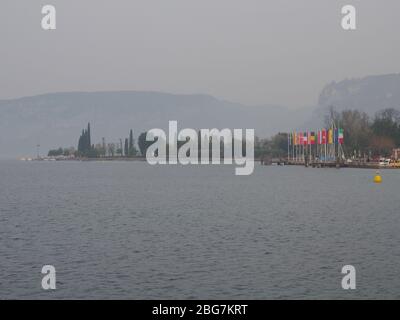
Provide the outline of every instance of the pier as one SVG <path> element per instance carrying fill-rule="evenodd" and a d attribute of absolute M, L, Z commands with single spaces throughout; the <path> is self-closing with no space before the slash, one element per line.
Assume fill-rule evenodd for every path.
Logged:
<path fill-rule="evenodd" d="M 295 161 L 286 159 L 276 158 L 267 160 L 263 159 L 259 159 L 261 165 L 278 165 L 295 166 L 299 166 L 315 168 L 348 168 L 371 169 L 400 169 L 400 162 L 396 162 L 385 165 L 378 162 L 370 162 L 362 160 L 342 161 Z"/>

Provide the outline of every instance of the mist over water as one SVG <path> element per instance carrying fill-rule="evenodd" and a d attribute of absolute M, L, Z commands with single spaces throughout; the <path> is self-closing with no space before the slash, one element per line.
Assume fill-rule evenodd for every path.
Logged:
<path fill-rule="evenodd" d="M 246 177 L 234 176 L 234 166 L 152 166 L 139 162 L 32 162 L 0 161 L 0 298 L 41 298 L 174 299 L 197 298 L 201 299 L 356 298 L 400 298 L 400 267 L 398 191 L 400 171 L 382 171 L 384 183 L 378 186 L 372 183 L 374 171 L 353 169 L 317 169 L 298 167 L 256 167 L 254 175 Z M 41 267 L 46 264 L 55 265 L 57 272 L 57 289 L 50 292 L 41 289 Z M 355 265 L 357 272 L 357 291 L 341 290 L 341 267 L 347 264 Z"/>

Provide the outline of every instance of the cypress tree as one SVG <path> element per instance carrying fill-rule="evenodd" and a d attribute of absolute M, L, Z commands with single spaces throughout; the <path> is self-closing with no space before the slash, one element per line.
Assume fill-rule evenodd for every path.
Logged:
<path fill-rule="evenodd" d="M 125 139 L 124 152 L 124 154 L 127 158 L 129 155 L 129 149 L 128 138 Z"/>
<path fill-rule="evenodd" d="M 87 139 L 86 130 L 84 130 L 83 137 L 82 152 L 85 153 L 86 153 L 87 145 Z"/>
<path fill-rule="evenodd" d="M 90 130 L 90 124 L 89 122 L 87 130 L 83 129 L 82 132 L 81 136 L 79 137 L 78 146 L 78 150 L 79 154 L 85 156 L 89 156 L 92 149 L 91 143 Z"/>
<path fill-rule="evenodd" d="M 85 134 L 84 136 L 84 131 L 83 129 L 80 137 L 79 138 L 78 147 L 78 151 L 81 155 L 84 151 L 84 147 L 85 141 L 84 142 Z"/>
<path fill-rule="evenodd" d="M 78 152 L 81 153 L 82 151 L 82 134 L 79 138 L 78 145 Z"/>
<path fill-rule="evenodd" d="M 90 123 L 88 123 L 87 132 L 87 151 L 90 151 L 91 147 L 91 138 Z"/>
<path fill-rule="evenodd" d="M 131 128 L 129 138 L 129 150 L 128 152 L 129 156 L 132 156 L 134 152 L 133 139 L 133 131 Z"/>

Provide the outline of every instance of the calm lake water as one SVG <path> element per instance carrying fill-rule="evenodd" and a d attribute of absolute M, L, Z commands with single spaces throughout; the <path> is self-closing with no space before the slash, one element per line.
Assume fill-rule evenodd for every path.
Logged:
<path fill-rule="evenodd" d="M 247 177 L 234 176 L 234 166 L 183 167 L 179 166 L 153 166 L 139 162 L 34 162 L 0 161 L 0 299 L 50 298 L 163 299 L 297 299 L 400 298 L 400 205 L 399 201 L 400 171 L 383 171 L 383 185 L 372 184 L 374 171 L 359 169 L 317 169 L 298 167 L 256 167 L 254 174 Z M 41 289 L 41 267 L 46 264 L 55 265 L 57 272 L 57 289 L 50 292 Z M 357 272 L 357 291 L 344 291 L 341 287 L 341 267 L 348 264 L 355 265 Z"/>

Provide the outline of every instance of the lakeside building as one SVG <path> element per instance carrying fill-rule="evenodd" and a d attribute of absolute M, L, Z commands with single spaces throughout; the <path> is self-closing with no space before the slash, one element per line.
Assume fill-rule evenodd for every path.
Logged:
<path fill-rule="evenodd" d="M 400 148 L 397 148 L 393 149 L 392 155 L 392 159 L 394 159 L 396 161 L 400 160 Z"/>

